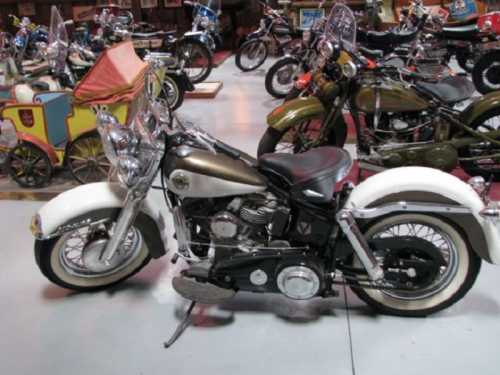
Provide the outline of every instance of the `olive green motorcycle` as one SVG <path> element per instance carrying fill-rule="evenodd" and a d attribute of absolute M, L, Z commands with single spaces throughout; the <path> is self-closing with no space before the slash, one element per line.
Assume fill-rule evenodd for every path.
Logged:
<path fill-rule="evenodd" d="M 356 131 L 360 168 L 376 171 L 396 167 L 414 165 L 431 167 L 450 172 L 459 165 L 470 175 L 500 180 L 500 92 L 493 92 L 474 100 L 463 110 L 454 109 L 455 105 L 468 99 L 470 94 L 464 77 L 450 77 L 437 83 L 421 81 L 408 82 L 401 78 L 394 67 L 374 64 L 356 51 L 356 21 L 353 14 L 337 14 L 329 19 L 320 49 L 320 68 L 313 76 L 313 95 L 289 101 L 278 107 L 267 116 L 268 127 L 259 144 L 258 155 L 274 152 L 302 152 L 321 145 L 329 144 L 343 146 L 347 137 L 346 119 L 351 115 Z M 345 6 L 344 12 L 350 12 Z"/>

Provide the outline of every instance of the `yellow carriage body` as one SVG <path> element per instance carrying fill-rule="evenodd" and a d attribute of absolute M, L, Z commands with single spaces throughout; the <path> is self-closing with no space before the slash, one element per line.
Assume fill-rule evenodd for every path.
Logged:
<path fill-rule="evenodd" d="M 37 94 L 34 98 L 33 103 L 25 104 L 12 103 L 5 106 L 0 115 L 14 125 L 19 140 L 31 142 L 46 152 L 54 166 L 60 166 L 64 163 L 65 147 L 82 135 L 95 130 L 96 126 L 96 114 L 99 109 L 104 109 L 110 112 L 122 123 L 127 123 L 137 101 L 144 87 L 144 75 L 147 65 L 137 57 L 131 42 L 125 42 L 110 49 L 101 56 L 94 66 L 78 85 L 73 92 L 45 92 Z"/>

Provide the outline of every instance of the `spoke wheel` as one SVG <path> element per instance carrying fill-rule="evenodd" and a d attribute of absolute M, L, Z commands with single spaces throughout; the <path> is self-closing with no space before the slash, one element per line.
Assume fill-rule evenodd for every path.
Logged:
<path fill-rule="evenodd" d="M 479 157 L 485 157 L 479 160 L 467 161 L 462 160 L 460 164 L 465 171 L 471 176 L 482 176 L 488 180 L 491 178 L 496 181 L 500 181 L 500 146 L 498 146 L 486 141 L 479 141 L 479 142 L 469 145 L 459 150 L 460 157 L 464 158 Z M 500 109 L 495 109 L 487 112 L 479 118 L 470 126 L 477 131 L 483 133 L 496 130 L 500 130 Z"/>
<path fill-rule="evenodd" d="M 179 47 L 179 52 L 178 50 L 179 57 L 183 64 L 183 68 L 191 82 L 194 84 L 202 82 L 210 75 L 212 68 L 212 54 L 205 45 L 200 42 L 197 42 L 188 40 L 182 43 Z"/>
<path fill-rule="evenodd" d="M 301 71 L 299 62 L 296 58 L 287 57 L 278 61 L 271 67 L 266 75 L 265 86 L 268 93 L 274 97 L 280 99 L 286 98 L 287 96 L 294 87 L 295 79 Z"/>
<path fill-rule="evenodd" d="M 22 187 L 29 188 L 40 188 L 49 184 L 53 173 L 53 167 L 49 158 L 45 152 L 33 144 L 28 142 L 24 142 L 19 144 L 8 153 L 6 161 L 6 168 L 8 173 L 14 181 Z"/>
<path fill-rule="evenodd" d="M 107 178 L 111 168 L 111 164 L 106 157 L 103 148 L 99 135 L 95 132 L 91 132 L 83 135 L 70 144 L 66 152 L 66 162 L 71 174 L 79 183 L 83 184 L 102 181 Z"/>
<path fill-rule="evenodd" d="M 463 234 L 454 226 L 438 217 L 421 214 L 396 214 L 388 216 L 370 225 L 364 232 L 366 238 L 372 245 L 375 258 L 384 271 L 384 286 L 391 289 L 377 289 L 353 287 L 353 291 L 364 301 L 379 311 L 390 314 L 405 316 L 424 316 L 441 310 L 460 300 L 472 286 L 480 270 L 481 259 L 470 249 Z M 353 266 L 358 269 L 363 267 L 358 257 L 354 255 Z M 358 280 L 371 284 L 376 288 L 379 284 L 370 282 L 367 277 L 358 276 Z M 376 240 L 385 245 L 375 247 Z"/>
<path fill-rule="evenodd" d="M 241 46 L 237 53 L 235 60 L 237 67 L 244 72 L 247 72 L 255 70 L 263 64 L 267 58 L 268 54 L 268 48 L 265 42 L 259 39 L 254 39 L 246 42 Z"/>

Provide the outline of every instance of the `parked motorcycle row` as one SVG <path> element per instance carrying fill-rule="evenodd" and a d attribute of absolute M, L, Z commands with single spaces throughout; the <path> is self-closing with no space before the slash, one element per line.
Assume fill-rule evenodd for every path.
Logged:
<path fill-rule="evenodd" d="M 107 160 L 114 171 L 112 181 L 86 184 L 67 191 L 45 204 L 32 218 L 31 230 L 35 237 L 35 259 L 42 273 L 53 283 L 72 290 L 87 291 L 103 289 L 129 278 L 150 262 L 167 254 L 166 222 L 173 221 L 177 246 L 171 262 L 185 261 L 182 273 L 173 278 L 173 289 L 192 302 L 184 320 L 166 346 L 180 337 L 195 303 L 214 304 L 228 300 L 241 291 L 281 294 L 298 300 L 336 296 L 340 287 L 349 286 L 362 300 L 379 312 L 404 316 L 424 316 L 443 310 L 463 298 L 472 287 L 483 262 L 500 263 L 500 204 L 488 198 L 491 180 L 498 179 L 500 92 L 493 91 L 468 103 L 463 110 L 455 106 L 470 98 L 472 84 L 465 76 L 418 70 L 426 58 L 408 54 L 420 51 L 419 41 L 396 52 L 407 58 L 402 66 L 387 63 L 388 52 L 358 45 L 360 30 L 353 12 L 345 5 L 339 4 L 303 38 L 317 56 L 307 66 L 307 73 L 294 82 L 297 93 L 268 115 L 268 128 L 260 142 L 257 159 L 218 140 L 199 127 L 179 120 L 163 97 L 150 90 L 145 76 L 138 75 L 128 93 L 133 109 L 121 118 L 107 106 L 109 97 L 88 95 L 86 103 L 96 110 L 97 128 Z M 351 119 L 356 131 L 360 163 L 379 172 L 355 186 L 344 180 L 354 165 L 349 153 L 343 149 L 347 133 L 346 117 Z M 422 33 L 423 17 L 416 5 L 404 15 Z M 459 165 L 473 177 L 468 184 L 447 173 Z M 269 20 L 256 35 L 285 20 L 280 14 L 269 11 Z M 163 190 L 165 205 L 161 206 L 153 199 L 152 188 Z M 367 38 L 389 38 L 390 33 L 365 32 Z M 395 38 L 414 33 L 410 27 Z M 247 46 L 260 38 L 249 37 Z M 156 66 L 148 59 L 149 72 Z"/>

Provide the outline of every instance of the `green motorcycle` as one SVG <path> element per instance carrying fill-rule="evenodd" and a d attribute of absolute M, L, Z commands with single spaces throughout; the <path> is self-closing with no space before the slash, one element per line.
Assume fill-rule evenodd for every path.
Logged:
<path fill-rule="evenodd" d="M 274 110 L 267 118 L 268 127 L 259 144 L 258 155 L 274 152 L 302 152 L 312 148 L 327 144 L 343 146 L 347 137 L 346 111 L 351 115 L 356 131 L 360 168 L 378 171 L 388 168 L 413 165 L 428 166 L 449 172 L 459 165 L 470 175 L 500 180 L 500 92 L 493 92 L 473 101 L 461 111 L 454 108 L 456 104 L 470 98 L 469 82 L 463 77 L 449 77 L 437 83 L 424 81 L 408 82 L 399 77 L 395 67 L 377 65 L 360 55 L 356 47 L 356 21 L 351 11 L 345 6 L 339 11 L 330 14 L 320 50 L 320 60 L 319 69 L 314 75 L 311 83 L 313 95 L 289 101 Z"/>

